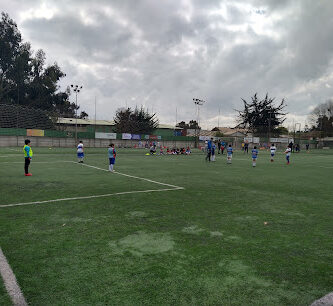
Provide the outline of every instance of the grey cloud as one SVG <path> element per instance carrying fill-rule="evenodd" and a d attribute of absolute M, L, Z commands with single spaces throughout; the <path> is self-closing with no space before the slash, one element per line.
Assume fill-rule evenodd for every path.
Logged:
<path fill-rule="evenodd" d="M 31 41 L 33 49 L 43 47 L 50 61 L 57 61 L 69 78 L 63 81 L 63 87 L 66 83 L 81 82 L 85 86 L 80 99 L 83 109 L 93 110 L 92 99 L 97 95 L 99 107 L 104 112 L 100 116 L 112 118 L 115 110 L 126 103 L 130 106 L 143 104 L 151 110 L 157 111 L 161 122 L 175 122 L 175 110 L 177 106 L 179 120 L 189 120 L 194 118 L 193 96 L 208 100 L 202 111 L 202 120 L 208 121 L 216 116 L 219 107 L 225 116 L 237 114 L 233 110 L 242 106 L 241 97 L 248 98 L 257 92 L 262 96 L 267 92 L 278 100 L 286 97 L 289 111 L 296 115 L 304 115 L 309 106 L 325 101 L 333 92 L 328 88 L 323 88 L 318 79 L 333 73 L 333 42 L 330 36 L 333 31 L 333 2 L 321 0 L 270 0 L 204 1 L 194 0 L 190 3 L 193 10 L 189 19 L 184 17 L 187 8 L 182 6 L 182 1 L 173 0 L 167 1 L 143 0 L 139 1 L 125 0 L 91 2 L 87 0 L 77 1 L 45 1 L 46 4 L 57 6 L 58 10 L 52 19 L 34 18 L 20 20 L 22 12 L 30 8 L 38 9 L 44 1 L 29 2 L 14 0 L 9 4 L 1 0 L 4 9 L 17 21 L 25 39 Z M 266 23 L 266 33 L 257 33 L 255 27 L 257 9 L 261 12 L 257 17 Z M 89 23 L 79 15 L 82 9 L 95 22 Z M 226 15 L 220 15 L 217 10 L 227 7 Z M 318 81 L 319 86 L 308 85 Z"/>

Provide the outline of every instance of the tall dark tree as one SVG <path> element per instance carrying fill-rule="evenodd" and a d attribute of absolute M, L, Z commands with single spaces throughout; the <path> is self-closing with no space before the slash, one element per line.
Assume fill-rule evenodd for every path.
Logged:
<path fill-rule="evenodd" d="M 84 111 L 82 111 L 79 116 L 79 119 L 87 119 L 89 115 Z"/>
<path fill-rule="evenodd" d="M 274 103 L 275 98 L 269 98 L 267 93 L 263 100 L 258 99 L 257 93 L 251 98 L 251 102 L 248 102 L 244 99 L 242 99 L 244 106 L 244 110 L 237 110 L 238 114 L 238 127 L 245 128 L 254 133 L 258 135 L 266 135 L 270 133 L 273 135 L 279 133 L 278 127 L 285 121 L 285 117 L 286 113 L 284 111 L 285 106 L 285 102 L 284 98 L 277 106 Z"/>
<path fill-rule="evenodd" d="M 189 123 L 184 123 L 186 122 L 182 121 L 176 124 L 176 128 L 177 127 L 184 129 L 201 129 L 196 120 L 190 120 Z"/>
<path fill-rule="evenodd" d="M 136 108 L 133 110 L 130 108 L 126 108 L 118 109 L 114 118 L 117 133 L 147 134 L 151 134 L 158 126 L 158 119 L 156 118 L 156 114 L 151 114 L 147 111 L 145 111 L 142 106 L 141 108 Z"/>
<path fill-rule="evenodd" d="M 182 121 L 178 123 L 177 122 L 176 127 L 178 127 L 184 129 L 189 129 L 189 125 L 184 121 Z"/>
<path fill-rule="evenodd" d="M 201 128 L 196 120 L 190 120 L 189 123 L 189 129 L 201 129 Z"/>
<path fill-rule="evenodd" d="M 311 113 L 309 117 L 311 126 L 312 124 L 312 130 L 314 131 L 318 131 L 322 137 L 331 136 L 333 136 L 333 100 L 331 99 L 317 106 Z"/>
<path fill-rule="evenodd" d="M 15 81 L 15 77 L 19 54 L 20 54 L 20 46 L 22 41 L 20 33 L 14 21 L 10 19 L 8 14 L 2 13 L 0 23 L 0 102 L 10 102 L 10 94 L 12 90 L 16 87 Z"/>
<path fill-rule="evenodd" d="M 71 93 L 68 87 L 65 91 L 61 91 L 58 83 L 60 79 L 66 76 L 57 64 L 46 66 L 45 63 L 46 56 L 43 50 L 39 50 L 34 54 L 29 43 L 24 43 L 16 23 L 6 13 L 2 13 L 0 23 L 0 103 L 5 104 L 12 104 L 41 109 L 50 112 L 63 116 L 74 117 L 76 109 L 75 103 L 72 103 L 68 100 Z"/>

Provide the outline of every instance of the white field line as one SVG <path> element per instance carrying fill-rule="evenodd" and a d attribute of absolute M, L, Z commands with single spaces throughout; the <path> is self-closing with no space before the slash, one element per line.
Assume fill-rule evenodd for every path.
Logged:
<path fill-rule="evenodd" d="M 105 197 L 109 197 L 111 196 L 128 194 L 141 193 L 158 192 L 178 190 L 183 190 L 184 188 L 182 187 L 164 183 L 159 182 L 144 178 L 129 175 L 114 171 L 112 174 L 117 174 L 138 179 L 147 181 L 153 183 L 166 186 L 171 187 L 171 188 L 147 190 L 132 191 L 113 193 L 97 195 L 66 198 L 48 200 L 40 201 L 28 202 L 9 204 L 0 205 L 0 209 L 1 208 L 16 206 L 32 205 L 63 201 L 64 201 L 87 199 Z M 85 164 L 78 164 L 77 162 L 71 161 L 61 161 L 64 162 L 74 163 L 76 164 L 85 166 L 97 169 L 103 171 L 109 172 L 109 170 Z M 44 162 L 39 162 L 42 163 Z"/>
<path fill-rule="evenodd" d="M 0 247 L 0 273 L 2 277 L 7 291 L 12 301 L 14 306 L 18 305 L 23 306 L 28 305 L 18 284 L 15 276 L 11 268 L 8 263 Z"/>
<path fill-rule="evenodd" d="M 166 186 L 171 187 L 178 189 L 185 189 L 182 187 L 173 185 L 160 182 L 144 178 L 130 175 L 122 173 L 115 171 L 112 172 L 112 173 L 129 177 L 133 178 L 147 181 L 152 183 Z M 78 164 L 84 166 L 89 167 L 103 171 L 110 172 L 109 170 L 86 164 Z M 77 162 L 72 162 L 75 163 Z"/>
<path fill-rule="evenodd" d="M 54 162 L 46 161 L 32 161 L 33 164 L 39 163 L 37 164 L 42 164 L 46 163 L 52 165 L 50 164 L 59 163 L 73 163 L 73 161 L 52 161 Z M 10 162 L 4 161 L 6 162 L 0 162 L 0 164 L 24 164 L 24 161 L 16 162 Z"/>
<path fill-rule="evenodd" d="M 10 156 L 0 156 L 0 158 L 8 158 Z"/>
<path fill-rule="evenodd" d="M 141 193 L 160 192 L 167 191 L 180 190 L 185 188 L 179 187 L 178 188 L 174 188 L 150 190 L 132 191 L 123 192 L 113 193 L 98 195 L 87 196 L 77 197 L 67 198 L 48 200 L 43 201 L 27 202 L 11 204 L 0 205 L 0 208 L 10 207 L 17 206 L 32 205 L 48 203 L 54 202 L 67 201 L 76 200 L 87 199 L 104 197 L 108 197 L 118 195 Z"/>
<path fill-rule="evenodd" d="M 321 166 L 317 166 L 317 167 L 329 169 L 333 169 L 333 167 Z"/>

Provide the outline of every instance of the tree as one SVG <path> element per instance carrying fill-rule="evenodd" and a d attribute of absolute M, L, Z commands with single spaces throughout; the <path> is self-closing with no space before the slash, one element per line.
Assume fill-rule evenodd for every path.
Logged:
<path fill-rule="evenodd" d="M 177 122 L 176 127 L 178 127 L 184 129 L 189 129 L 189 125 L 184 122 L 186 121 L 182 121 L 178 123 Z"/>
<path fill-rule="evenodd" d="M 312 125 L 312 130 L 315 131 L 319 131 L 321 137 L 332 136 L 333 136 L 333 99 L 331 99 L 326 101 L 326 102 L 319 105 L 312 111 L 309 117 L 310 124 Z"/>
<path fill-rule="evenodd" d="M 201 128 L 196 120 L 190 120 L 189 123 L 189 129 L 201 129 Z"/>
<path fill-rule="evenodd" d="M 0 23 L 0 103 L 5 104 L 12 104 L 41 109 L 50 112 L 55 113 L 59 116 L 65 115 L 69 117 L 74 117 L 76 109 L 75 103 L 72 103 L 68 100 L 71 93 L 68 88 L 64 91 L 60 91 L 60 87 L 58 83 L 66 74 L 62 72 L 59 66 L 55 63 L 46 67 L 45 62 L 46 56 L 43 50 L 38 50 L 35 54 L 31 49 L 30 43 L 24 43 L 16 23 L 6 13 L 2 12 Z"/>
<path fill-rule="evenodd" d="M 280 126 L 276 128 L 275 131 L 278 135 L 288 135 L 289 132 L 287 128 L 282 126 Z"/>
<path fill-rule="evenodd" d="M 87 119 L 89 115 L 84 111 L 83 110 L 80 114 L 79 119 Z"/>
<path fill-rule="evenodd" d="M 21 40 L 21 35 L 18 30 L 17 26 L 13 20 L 9 18 L 9 15 L 2 12 L 1 16 L 0 27 L 0 92 L 0 101 L 4 101 L 9 102 L 9 94 L 13 88 L 13 79 L 15 74 L 15 70 L 20 48 Z"/>
<path fill-rule="evenodd" d="M 154 114 L 150 114 L 141 107 L 140 109 L 136 107 L 134 111 L 130 108 L 124 108 L 118 109 L 114 118 L 116 128 L 116 132 L 121 133 L 144 134 L 151 134 L 158 126 L 158 120 L 155 113 Z"/>
<path fill-rule="evenodd" d="M 184 123 L 186 122 L 182 121 L 176 124 L 176 128 L 177 127 L 184 129 L 201 129 L 197 122 L 194 120 L 190 120 L 189 123 Z"/>
<path fill-rule="evenodd" d="M 273 135 L 278 133 L 277 127 L 285 121 L 285 117 L 286 113 L 282 110 L 286 107 L 284 98 L 276 107 L 274 104 L 274 98 L 269 98 L 267 93 L 264 99 L 260 100 L 258 98 L 257 93 L 251 98 L 251 102 L 248 102 L 244 99 L 242 99 L 244 106 L 244 110 L 237 110 L 238 114 L 238 127 L 245 128 L 251 131 L 256 134 L 261 135 L 266 135 L 272 133 Z"/>

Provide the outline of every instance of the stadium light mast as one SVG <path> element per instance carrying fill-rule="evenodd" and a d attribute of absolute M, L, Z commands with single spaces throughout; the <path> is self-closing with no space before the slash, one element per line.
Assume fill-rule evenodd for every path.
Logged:
<path fill-rule="evenodd" d="M 200 99 L 194 98 L 193 97 L 193 101 L 196 106 L 197 114 L 197 122 L 195 130 L 195 147 L 197 147 L 198 143 L 198 128 L 200 116 L 199 112 L 200 110 L 200 106 L 202 106 L 205 102 L 205 101 Z"/>
<path fill-rule="evenodd" d="M 271 142 L 271 119 L 272 119 L 271 117 L 272 113 L 273 113 L 275 112 L 269 111 L 268 114 L 269 114 L 268 123 L 268 139 L 267 144 L 270 144 Z"/>
<path fill-rule="evenodd" d="M 296 139 L 296 134 L 297 128 L 298 126 L 298 135 L 299 133 L 298 137 L 299 135 L 298 139 L 298 143 L 300 146 L 301 131 L 301 123 L 295 123 L 295 130 L 294 143 Z"/>
<path fill-rule="evenodd" d="M 71 87 L 75 93 L 75 118 L 76 116 L 75 125 L 75 144 L 77 144 L 77 108 L 78 110 L 77 103 L 77 99 L 78 93 L 82 90 L 83 86 L 75 85 L 72 84 Z"/>

